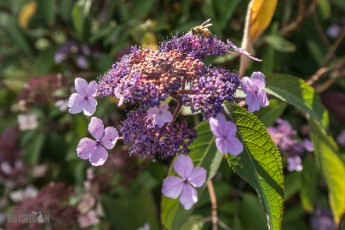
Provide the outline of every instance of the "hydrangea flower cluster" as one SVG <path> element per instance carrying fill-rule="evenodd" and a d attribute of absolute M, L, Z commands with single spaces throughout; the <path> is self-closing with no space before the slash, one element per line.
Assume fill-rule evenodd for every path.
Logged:
<path fill-rule="evenodd" d="M 113 96 L 119 99 L 118 107 L 125 103 L 135 104 L 139 108 L 127 114 L 127 119 L 123 121 L 119 128 L 119 133 L 115 127 L 104 128 L 103 121 L 93 116 L 89 126 L 89 133 L 96 139 L 84 138 L 79 142 L 77 149 L 78 156 L 83 159 L 88 159 L 92 165 L 97 166 L 104 164 L 108 156 L 108 151 L 113 148 L 117 140 L 122 140 L 124 144 L 129 146 L 129 155 L 143 157 L 158 157 L 165 158 L 179 155 L 174 165 L 175 170 L 182 178 L 169 177 L 164 181 L 162 193 L 171 198 L 179 198 L 185 209 L 190 209 L 197 200 L 197 194 L 194 187 L 200 187 L 205 183 L 206 171 L 199 167 L 193 168 L 192 160 L 187 156 L 189 152 L 188 146 L 195 140 L 197 133 L 193 128 L 188 128 L 188 123 L 175 121 L 182 106 L 189 107 L 193 113 L 201 113 L 204 120 L 210 120 L 211 129 L 216 138 L 217 148 L 224 154 L 239 155 L 243 150 L 243 145 L 236 137 L 237 128 L 233 123 L 224 119 L 222 103 L 226 100 L 230 102 L 235 101 L 235 93 L 241 85 L 241 81 L 237 73 L 232 73 L 220 66 L 208 66 L 202 61 L 206 57 L 212 55 L 220 56 L 231 53 L 246 55 L 255 60 L 260 61 L 251 56 L 248 52 L 237 47 L 230 41 L 224 43 L 215 36 L 209 37 L 188 33 L 181 36 L 174 36 L 170 39 L 160 44 L 158 50 L 147 48 L 132 47 L 130 53 L 122 57 L 119 62 L 113 64 L 112 68 L 101 77 L 98 82 L 92 81 L 88 83 L 83 79 L 79 78 L 75 80 L 76 93 L 72 94 L 68 102 L 69 111 L 74 114 L 82 112 L 88 116 L 92 116 L 96 110 L 97 102 L 94 97 L 100 97 Z M 262 89 L 265 85 L 263 73 L 256 72 L 262 82 L 258 89 L 248 86 L 247 94 L 252 98 L 250 103 L 258 103 L 262 106 L 268 106 L 267 94 L 262 93 Z M 169 96 L 177 102 L 174 113 L 170 112 L 169 104 L 162 104 Z"/>
<path fill-rule="evenodd" d="M 302 153 L 306 151 L 309 152 L 313 152 L 314 150 L 312 142 L 308 138 L 301 141 L 297 139 L 297 131 L 293 129 L 293 128 L 287 120 L 279 119 L 277 121 L 277 127 L 269 127 L 268 130 L 273 140 L 280 150 L 286 154 L 287 158 L 288 167 L 288 171 L 300 171 L 303 169 L 301 157 Z"/>

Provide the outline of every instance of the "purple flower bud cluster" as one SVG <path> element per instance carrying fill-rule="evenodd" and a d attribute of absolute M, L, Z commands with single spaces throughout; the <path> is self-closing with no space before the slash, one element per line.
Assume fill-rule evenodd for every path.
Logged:
<path fill-rule="evenodd" d="M 153 119 L 148 117 L 146 111 L 140 108 L 139 110 L 133 111 L 128 114 L 128 118 L 123 122 L 120 128 L 125 145 L 126 144 L 130 145 L 130 155 L 137 155 L 141 157 L 145 157 L 149 156 L 154 157 L 157 155 L 163 158 L 176 155 L 174 154 L 187 154 L 189 151 L 188 147 L 196 137 L 196 131 L 193 129 L 188 129 L 186 122 L 170 124 L 170 123 L 161 128 L 154 123 Z"/>
<path fill-rule="evenodd" d="M 134 48 L 130 54 L 123 57 L 119 63 L 114 65 L 111 70 L 106 73 L 99 83 L 97 92 L 97 96 L 107 96 L 112 95 L 118 97 L 119 94 L 124 98 L 124 102 L 137 103 L 144 107 L 151 107 L 158 106 L 161 101 L 165 100 L 168 96 L 181 88 L 183 80 L 187 80 L 197 78 L 202 76 L 206 70 L 206 66 L 200 60 L 189 57 L 185 57 L 180 53 L 175 50 L 164 52 L 154 51 L 150 49 L 139 50 Z"/>
<path fill-rule="evenodd" d="M 287 155 L 288 171 L 301 171 L 302 169 L 301 160 L 300 155 L 306 151 L 311 153 L 313 150 L 313 145 L 309 139 L 305 139 L 302 141 L 297 139 L 297 131 L 293 129 L 293 128 L 287 120 L 279 119 L 278 118 L 276 127 L 269 127 L 268 130 L 273 140 L 279 149 Z"/>
<path fill-rule="evenodd" d="M 201 112 L 205 120 L 211 117 L 215 117 L 221 112 L 222 108 L 222 103 L 226 100 L 231 101 L 235 101 L 234 94 L 235 90 L 240 86 L 240 82 L 236 73 L 231 73 L 223 68 L 219 67 L 210 67 L 205 75 L 199 78 L 192 80 L 190 86 L 190 90 L 194 93 L 183 95 L 182 101 L 185 106 L 190 106 L 192 112 Z"/>
<path fill-rule="evenodd" d="M 60 64 L 64 61 L 69 58 L 71 58 L 76 61 L 75 62 L 78 67 L 82 69 L 87 69 L 89 66 L 89 60 L 86 58 L 89 57 L 91 53 L 91 51 L 90 47 L 84 44 L 82 45 L 77 44 L 76 42 L 72 40 L 68 40 L 60 46 L 56 52 L 54 57 L 54 61 L 56 64 Z"/>
<path fill-rule="evenodd" d="M 158 49 L 162 52 L 166 52 L 170 51 L 175 50 L 188 56 L 198 59 L 203 59 L 208 56 L 222 56 L 228 53 L 231 48 L 232 47 L 220 40 L 215 36 L 208 38 L 204 36 L 199 36 L 188 33 L 180 37 L 177 34 L 170 39 L 162 43 Z"/>

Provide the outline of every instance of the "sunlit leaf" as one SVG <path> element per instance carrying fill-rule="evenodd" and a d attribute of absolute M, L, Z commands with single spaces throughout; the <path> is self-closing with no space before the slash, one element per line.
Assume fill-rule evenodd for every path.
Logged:
<path fill-rule="evenodd" d="M 225 155 L 232 169 L 252 186 L 256 191 L 259 197 L 261 205 L 266 216 L 269 229 L 280 229 L 282 218 L 283 210 L 284 190 L 283 179 L 282 162 L 280 154 L 278 150 L 266 129 L 266 128 L 257 117 L 250 113 L 245 109 L 236 104 L 225 103 L 225 105 L 235 123 L 238 129 L 238 134 L 244 145 L 244 150 L 239 156 Z"/>
<path fill-rule="evenodd" d="M 272 74 L 267 76 L 266 92 L 296 107 L 309 114 L 316 120 L 325 127 L 327 127 L 329 122 L 328 118 L 328 114 L 321 102 L 319 96 L 315 93 L 314 89 L 310 86 L 303 80 L 299 78 L 290 75 L 280 74 Z"/>
<path fill-rule="evenodd" d="M 277 0 L 252 0 L 250 6 L 251 6 L 250 27 L 250 39 L 253 41 L 266 29 L 269 24 L 270 23 L 275 11 L 277 3 Z"/>
<path fill-rule="evenodd" d="M 325 178 L 329 192 L 329 201 L 335 223 L 339 224 L 340 219 L 345 212 L 345 185 L 344 181 L 345 175 L 345 164 L 341 159 L 339 155 L 339 150 L 335 142 L 332 137 L 328 136 L 323 128 L 314 120 L 310 118 L 310 122 L 312 129 L 311 135 L 314 146 L 315 152 L 319 162 L 324 179 Z"/>
<path fill-rule="evenodd" d="M 37 5 L 36 1 L 31 1 L 29 2 L 23 6 L 19 14 L 18 18 L 18 22 L 21 28 L 25 30 L 29 28 L 28 27 L 29 22 L 31 19 L 35 14 L 37 9 Z"/>

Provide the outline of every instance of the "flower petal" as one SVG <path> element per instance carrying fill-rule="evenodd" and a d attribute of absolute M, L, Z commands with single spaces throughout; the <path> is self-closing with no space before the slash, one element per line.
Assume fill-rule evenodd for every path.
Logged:
<path fill-rule="evenodd" d="M 96 81 L 91 81 L 88 86 L 87 93 L 86 95 L 88 96 L 92 96 L 96 93 L 97 87 L 97 85 Z"/>
<path fill-rule="evenodd" d="M 100 140 L 102 137 L 104 133 L 104 125 L 102 120 L 96 117 L 92 117 L 90 122 L 88 128 L 89 133 L 97 140 Z"/>
<path fill-rule="evenodd" d="M 228 137 L 227 138 L 225 142 L 226 144 L 227 152 L 234 156 L 238 155 L 243 152 L 243 145 L 239 140 L 238 138 Z"/>
<path fill-rule="evenodd" d="M 200 187 L 205 183 L 206 179 L 206 170 L 204 169 L 205 168 L 199 167 L 194 168 L 194 169 L 189 177 L 189 183 L 195 187 Z"/>
<path fill-rule="evenodd" d="M 85 104 L 85 102 L 84 97 L 80 95 L 77 93 L 73 93 L 70 97 L 68 102 L 69 112 L 73 114 L 80 113 L 82 111 Z"/>
<path fill-rule="evenodd" d="M 82 138 L 79 143 L 77 147 L 77 155 L 82 159 L 88 159 L 96 147 L 96 142 L 92 140 L 89 138 Z"/>
<path fill-rule="evenodd" d="M 180 196 L 180 202 L 184 207 L 187 211 L 188 210 L 198 201 L 197 193 L 196 189 L 192 187 L 192 186 L 188 184 L 184 184 L 184 186 L 182 192 Z"/>
<path fill-rule="evenodd" d="M 92 98 L 94 97 L 89 97 L 85 102 L 84 109 L 83 107 L 83 112 L 86 116 L 90 116 L 94 114 L 96 110 L 97 103 L 96 99 Z"/>
<path fill-rule="evenodd" d="M 248 106 L 248 111 L 250 112 L 254 112 L 259 110 L 260 108 L 259 102 L 255 94 L 253 94 L 249 93 L 246 97 L 245 101 Z"/>
<path fill-rule="evenodd" d="M 253 91 L 253 87 L 251 79 L 247 77 L 243 77 L 242 79 L 242 83 L 241 87 L 242 91 L 246 94 L 253 93 L 254 89 Z"/>
<path fill-rule="evenodd" d="M 181 194 L 184 184 L 182 179 L 175 176 L 168 176 L 168 177 L 164 179 L 162 189 L 162 194 L 167 197 L 175 199 Z"/>
<path fill-rule="evenodd" d="M 227 121 L 222 125 L 224 126 L 222 126 L 224 130 L 225 136 L 230 137 L 235 137 L 236 135 L 237 129 L 236 125 L 232 122 L 231 121 Z"/>
<path fill-rule="evenodd" d="M 86 80 L 82 78 L 76 78 L 75 81 L 75 88 L 78 93 L 82 96 L 87 96 L 88 88 L 88 84 Z"/>
<path fill-rule="evenodd" d="M 119 134 L 116 128 L 112 127 L 108 127 L 104 129 L 104 134 L 101 139 L 101 143 L 104 147 L 108 149 L 112 149 L 114 147 L 119 136 Z"/>
<path fill-rule="evenodd" d="M 212 118 L 212 116 L 209 120 L 210 124 L 210 128 L 214 136 L 219 137 L 225 136 L 226 132 L 224 132 L 224 123 L 226 123 L 226 120 L 224 114 L 220 113 L 215 117 L 217 118 Z"/>
<path fill-rule="evenodd" d="M 107 159 L 108 157 L 108 153 L 106 149 L 103 146 L 99 145 L 98 145 L 91 154 L 91 155 L 89 159 L 90 163 L 94 166 L 96 166 L 103 165 Z"/>
<path fill-rule="evenodd" d="M 228 153 L 228 147 L 226 142 L 224 138 L 216 138 L 215 142 L 216 144 L 217 149 L 222 153 L 224 154 Z"/>
<path fill-rule="evenodd" d="M 258 71 L 259 72 L 253 72 L 251 76 L 251 80 L 253 85 L 255 85 L 258 89 L 262 89 L 265 88 L 266 80 L 265 82 L 265 77 L 263 73 Z"/>
<path fill-rule="evenodd" d="M 188 178 L 193 170 L 193 163 L 190 157 L 186 155 L 182 154 L 175 160 L 174 165 L 174 169 L 178 175 L 179 175 L 184 179 Z"/>
<path fill-rule="evenodd" d="M 265 107 L 269 105 L 269 101 L 267 95 L 267 93 L 262 89 L 263 90 L 259 90 L 257 94 L 257 96 L 259 103 L 261 107 Z"/>
<path fill-rule="evenodd" d="M 159 109 L 156 105 L 155 107 L 149 108 L 149 110 L 147 112 L 149 118 L 154 118 L 156 114 L 157 115 L 159 113 Z"/>
<path fill-rule="evenodd" d="M 162 111 L 160 118 L 161 116 L 161 120 L 165 123 L 171 122 L 173 120 L 173 116 L 171 112 L 169 111 L 164 111 L 163 113 Z"/>

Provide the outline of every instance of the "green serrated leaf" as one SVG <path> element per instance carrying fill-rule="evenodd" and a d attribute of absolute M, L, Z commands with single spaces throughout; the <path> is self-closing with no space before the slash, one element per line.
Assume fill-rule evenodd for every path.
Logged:
<path fill-rule="evenodd" d="M 261 205 L 267 218 L 268 229 L 280 229 L 282 219 L 284 190 L 283 179 L 282 162 L 280 154 L 278 150 L 265 127 L 257 117 L 250 113 L 245 109 L 234 103 L 225 103 L 225 106 L 230 113 L 237 126 L 239 136 L 244 145 L 244 152 L 237 156 L 225 155 L 232 169 L 251 185 L 256 191 L 259 197 Z"/>
<path fill-rule="evenodd" d="M 217 151 L 214 140 L 216 140 L 210 130 L 208 122 L 203 122 L 198 125 L 196 129 L 198 136 L 190 147 L 191 152 L 189 154 L 194 163 L 194 167 L 199 166 L 204 167 L 207 171 L 207 179 L 205 184 L 214 177 L 216 173 L 223 158 L 223 154 Z M 186 211 L 181 205 L 178 199 L 171 199 L 164 196 L 163 195 L 161 205 L 161 219 L 163 226 L 167 229 L 180 229 L 181 226 L 187 219 L 191 214 L 193 210 Z M 170 169 L 168 175 L 175 175 L 172 169 Z M 203 188 L 198 190 L 198 194 L 200 198 L 201 192 Z"/>
<path fill-rule="evenodd" d="M 315 93 L 314 89 L 310 86 L 303 80 L 299 78 L 290 75 L 282 74 L 272 74 L 267 76 L 266 92 L 270 94 L 298 108 L 307 113 L 317 121 L 325 127 L 328 127 L 329 122 L 328 117 L 328 112 L 323 106 L 318 95 Z"/>
<path fill-rule="evenodd" d="M 328 136 L 323 128 L 314 120 L 310 118 L 310 122 L 312 130 L 311 135 L 316 155 L 320 164 L 322 173 L 326 181 L 329 191 L 329 200 L 335 223 L 339 224 L 340 218 L 345 212 L 345 185 L 344 181 L 345 175 L 345 164 L 341 159 L 339 154 L 339 150 L 335 142 L 332 137 Z"/>

